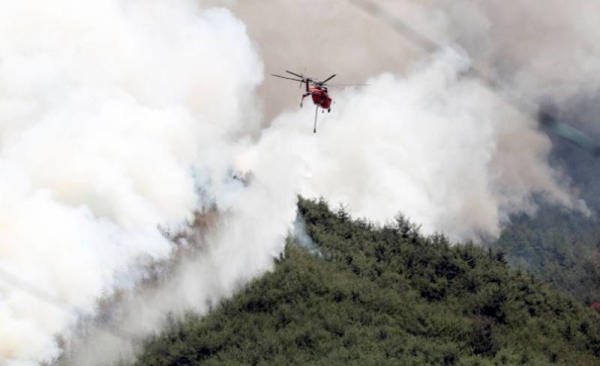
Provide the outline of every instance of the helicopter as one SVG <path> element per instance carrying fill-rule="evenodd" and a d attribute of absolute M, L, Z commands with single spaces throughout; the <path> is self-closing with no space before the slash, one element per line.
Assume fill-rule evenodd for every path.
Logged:
<path fill-rule="evenodd" d="M 316 107 L 315 112 L 315 117 L 313 131 L 315 134 L 317 130 L 317 120 L 319 107 L 320 109 L 321 107 L 323 114 L 326 109 L 328 113 L 331 112 L 332 99 L 328 93 L 327 82 L 334 78 L 337 74 L 334 74 L 322 81 L 319 81 L 291 71 L 285 70 L 285 72 L 295 77 L 295 78 L 273 74 L 270 75 L 280 78 L 300 82 L 300 85 L 305 84 L 305 92 L 302 96 L 300 107 L 303 107 L 303 102 L 306 97 L 311 96 L 312 100 Z"/>

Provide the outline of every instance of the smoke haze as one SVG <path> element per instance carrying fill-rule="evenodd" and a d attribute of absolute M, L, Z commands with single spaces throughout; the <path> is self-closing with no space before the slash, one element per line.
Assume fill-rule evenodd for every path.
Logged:
<path fill-rule="evenodd" d="M 352 214 L 384 222 L 400 211 L 422 226 L 425 233 L 442 231 L 455 240 L 497 235 L 512 213 L 536 213 L 536 198 L 586 212 L 568 176 L 547 162 L 553 145 L 532 116 L 523 115 L 479 81 L 465 76 L 471 64 L 483 65 L 519 93 L 534 101 L 548 101 L 566 108 L 596 93 L 599 80 L 596 72 L 598 24 L 592 18 L 599 10 L 594 2 L 579 0 L 565 5 L 554 0 L 534 3 L 384 1 L 380 4 L 441 44 L 456 45 L 428 54 L 379 20 L 342 0 L 217 1 L 95 0 L 86 2 L 25 0 L 17 2 L 3 1 L 0 16 L 0 198 L 0 268 L 11 276 L 0 276 L 0 365 L 33 365 L 59 358 L 63 335 L 66 362 L 75 365 L 102 365 L 134 357 L 139 341 L 191 310 L 203 313 L 222 298 L 272 267 L 294 222 L 297 194 L 347 204 Z M 313 106 L 298 109 L 301 90 L 294 83 L 262 77 L 290 69 L 322 79 L 336 72 L 340 83 L 370 83 L 369 87 L 331 91 L 335 102 L 331 114 L 319 114 L 319 134 L 312 134 Z M 177 245 L 165 237 L 159 226 L 173 232 L 184 231 L 196 212 L 207 212 L 217 207 L 210 225 Z M 150 281 L 152 265 L 170 263 L 156 281 Z M 252 173 L 246 184 L 230 177 L 233 170 Z M 108 313 L 102 321 L 93 322 L 102 311 Z M 99 298 L 111 303 L 106 309 L 99 305 Z"/>
<path fill-rule="evenodd" d="M 229 140 L 256 127 L 261 119 L 254 105 L 253 89 L 262 81 L 262 64 L 245 33 L 245 26 L 224 9 L 202 11 L 194 1 L 178 1 L 170 5 L 160 1 L 94 1 L 87 3 L 64 0 L 51 3 L 33 0 L 4 3 L 0 18 L 0 172 L 0 196 L 3 204 L 0 216 L 0 265 L 8 272 L 41 289 L 69 309 L 76 308 L 78 312 L 62 310 L 8 284 L 0 281 L 0 364 L 52 360 L 60 354 L 55 334 L 68 333 L 82 316 L 94 316 L 97 299 L 121 288 L 130 288 L 145 275 L 142 269 L 150 262 L 168 258 L 174 246 L 160 233 L 157 226 L 176 227 L 191 217 L 193 210 L 199 208 L 198 182 L 216 180 L 212 183 L 218 190 L 229 164 Z"/>

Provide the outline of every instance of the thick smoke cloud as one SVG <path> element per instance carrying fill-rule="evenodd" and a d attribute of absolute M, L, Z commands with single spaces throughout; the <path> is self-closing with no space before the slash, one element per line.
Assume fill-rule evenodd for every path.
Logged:
<path fill-rule="evenodd" d="M 202 313 L 247 282 L 272 267 L 294 222 L 296 194 L 347 204 L 353 214 L 384 222 L 400 211 L 422 225 L 425 232 L 443 231 L 454 239 L 470 239 L 497 234 L 512 212 L 536 213 L 535 198 L 586 211 L 573 193 L 569 180 L 547 163 L 552 145 L 531 116 L 521 114 L 479 82 L 466 76 L 471 62 L 482 62 L 528 98 L 566 100 L 579 94 L 559 87 L 561 79 L 588 84 L 583 90 L 593 90 L 594 79 L 584 76 L 591 68 L 554 81 L 546 71 L 562 75 L 563 67 L 527 62 L 553 42 L 542 35 L 530 50 L 520 43 L 499 42 L 505 35 L 494 27 L 538 26 L 519 5 L 506 5 L 505 12 L 523 13 L 518 24 L 492 4 L 382 1 L 392 13 L 411 20 L 422 32 L 444 44 L 459 44 L 471 59 L 449 49 L 427 54 L 378 20 L 341 0 L 300 2 L 293 0 L 251 2 L 99 0 L 85 2 L 24 0 L 5 4 L 0 16 L 0 192 L 4 204 L 0 214 L 0 267 L 23 282 L 0 281 L 0 363 L 23 366 L 56 359 L 61 351 L 56 335 L 61 333 L 68 351 L 64 362 L 76 365 L 101 365 L 134 356 L 140 340 L 191 310 Z M 312 134 L 313 107 L 298 109 L 300 92 L 295 84 L 264 79 L 263 59 L 268 73 L 292 69 L 323 78 L 337 72 L 339 82 L 369 82 L 368 88 L 333 91 L 333 113 L 320 115 L 319 134 Z M 212 213 L 210 224 L 177 245 L 166 238 L 159 226 L 173 233 L 184 229 L 195 211 Z M 575 12 L 552 14 L 563 26 L 560 35 L 573 33 L 573 50 L 584 50 L 577 37 L 593 38 L 593 24 L 573 32 Z M 230 177 L 234 170 L 250 173 L 246 184 Z M 579 12 L 588 2 L 578 1 Z"/>
<path fill-rule="evenodd" d="M 236 137 L 256 128 L 260 120 L 252 92 L 262 78 L 262 64 L 245 33 L 245 26 L 224 9 L 201 10 L 194 1 L 101 1 L 83 2 L 63 0 L 53 3 L 31 0 L 3 3 L 0 20 L 0 196 L 3 203 L 0 213 L 0 267 L 57 300 L 51 305 L 7 282 L 0 280 L 0 364 L 52 360 L 60 353 L 55 334 L 67 334 L 82 316 L 94 316 L 98 298 L 132 286 L 143 277 L 145 264 L 170 257 L 173 247 L 157 227 L 176 227 L 190 218 L 193 210 L 199 208 L 198 181 L 210 182 L 216 191 L 222 187 Z M 55 305 L 63 303 L 66 311 Z"/>
<path fill-rule="evenodd" d="M 596 61 L 600 55 L 600 45 L 596 42 L 600 27 L 595 15 L 600 11 L 600 4 L 594 1 L 580 0 L 570 2 L 567 7 L 564 2 L 556 0 L 546 1 L 538 1 L 500 3 L 495 1 L 485 1 L 475 4 L 469 1 L 455 2 L 447 2 L 447 27 L 457 43 L 461 44 L 475 58 L 494 67 L 499 76 L 516 87 L 520 92 L 537 99 L 550 98 L 563 103 L 575 98 L 597 92 L 600 82 L 599 66 Z M 479 19 L 479 21 L 460 21 L 466 19 Z"/>

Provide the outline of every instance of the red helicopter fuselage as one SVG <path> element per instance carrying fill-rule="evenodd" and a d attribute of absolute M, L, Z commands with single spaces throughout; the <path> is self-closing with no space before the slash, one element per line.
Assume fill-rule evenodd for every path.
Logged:
<path fill-rule="evenodd" d="M 316 132 L 318 109 L 321 108 L 323 113 L 327 110 L 327 112 L 331 112 L 332 99 L 328 94 L 326 83 L 337 75 L 334 74 L 322 81 L 317 81 L 300 74 L 286 70 L 287 73 L 294 77 L 271 74 L 275 77 L 294 81 L 302 83 L 305 83 L 305 92 L 302 96 L 300 107 L 302 107 L 304 99 L 310 95 L 312 100 L 315 105 L 316 105 L 313 132 Z"/>
<path fill-rule="evenodd" d="M 293 77 L 274 74 L 271 75 L 278 78 L 289 80 L 302 83 L 305 83 L 306 88 L 300 103 L 300 107 L 302 107 L 304 99 L 310 95 L 312 100 L 316 106 L 313 132 L 316 133 L 318 110 L 319 112 L 319 107 L 322 108 L 322 113 L 331 111 L 332 98 L 329 96 L 327 86 L 331 86 L 328 82 L 336 76 L 336 73 L 321 81 L 314 80 L 303 75 L 287 70 L 284 71 Z M 351 84 L 344 84 L 347 86 Z"/>
<path fill-rule="evenodd" d="M 307 93 L 310 93 L 313 103 L 321 108 L 329 110 L 331 107 L 332 99 L 329 97 L 327 89 L 318 85 L 311 87 L 307 83 Z"/>

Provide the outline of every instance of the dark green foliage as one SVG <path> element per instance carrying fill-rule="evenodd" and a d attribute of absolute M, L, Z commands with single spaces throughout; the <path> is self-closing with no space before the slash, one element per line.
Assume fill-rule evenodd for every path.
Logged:
<path fill-rule="evenodd" d="M 586 304 L 594 302 L 600 302 L 600 226 L 595 218 L 567 212 L 560 208 L 545 206 L 533 219 L 525 215 L 514 217 L 512 222 L 503 232 L 501 236 L 492 246 L 495 250 L 506 252 L 508 261 L 511 266 L 533 272 L 546 282 L 574 296 L 580 301 Z"/>
<path fill-rule="evenodd" d="M 498 365 L 600 365 L 600 316 L 567 297 L 549 288 L 529 274 L 509 269 L 503 256 L 470 243 L 452 246 L 444 236 L 422 237 L 415 226 L 399 215 L 391 225 L 379 227 L 363 220 L 353 221 L 344 208 L 332 213 L 326 203 L 300 199 L 299 210 L 305 220 L 308 233 L 320 247 L 321 255 L 314 255 L 288 243 L 284 259 L 278 263 L 276 269 L 251 284 L 233 298 L 224 302 L 207 317 L 189 316 L 166 332 L 150 340 L 137 364 L 147 366 L 170 365 Z"/>

